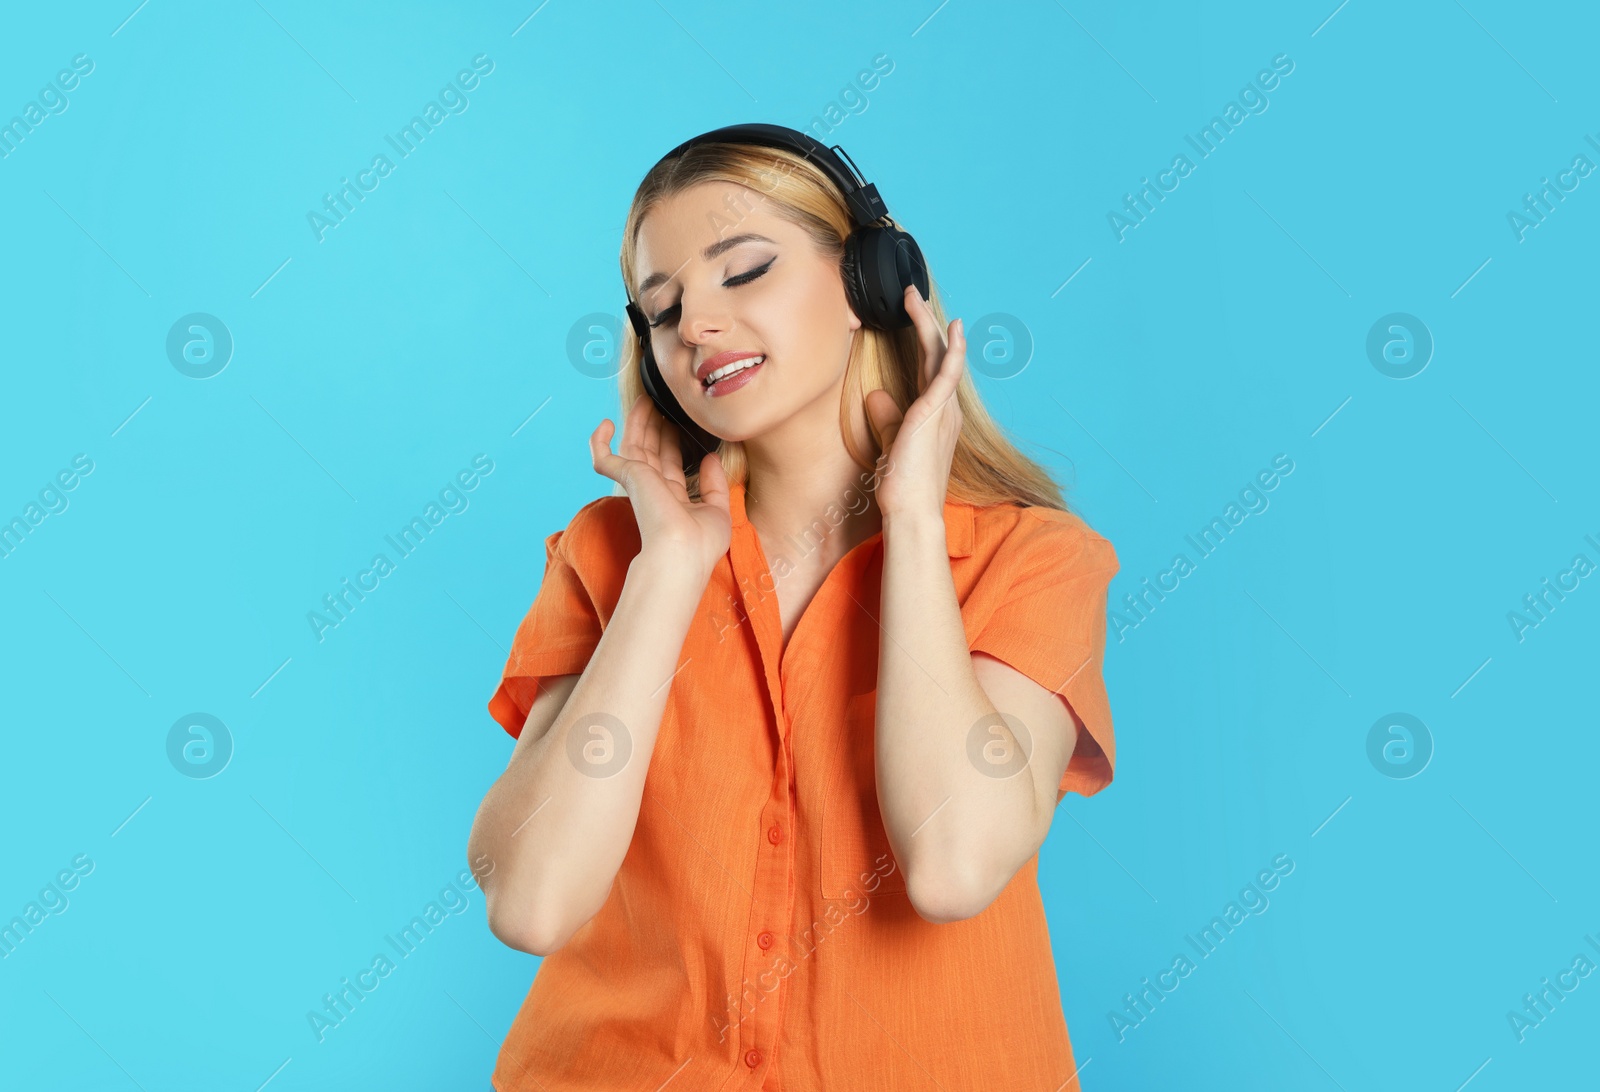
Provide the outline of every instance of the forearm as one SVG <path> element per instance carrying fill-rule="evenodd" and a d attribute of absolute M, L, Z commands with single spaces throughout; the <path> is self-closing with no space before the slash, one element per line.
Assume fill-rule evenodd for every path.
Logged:
<path fill-rule="evenodd" d="M 556 949 L 602 906 L 630 844 L 637 821 L 646 774 L 684 640 L 706 585 L 674 560 L 640 555 L 630 564 L 618 605 L 578 682 L 547 731 L 518 747 L 509 765 L 487 793 L 469 841 L 469 854 L 487 853 L 495 868 L 483 886 L 491 918 L 540 949 Z"/>
<path fill-rule="evenodd" d="M 952 919 L 966 915 L 959 908 L 988 905 L 1036 848 L 1031 837 L 1038 824 L 1036 797 L 1030 776 L 989 777 L 971 757 L 968 746 L 1019 749 L 1019 744 L 976 679 L 952 577 L 942 520 L 924 516 L 886 525 L 876 725 L 877 788 L 881 814 L 895 855 L 906 874 L 911 899 L 925 916 Z"/>

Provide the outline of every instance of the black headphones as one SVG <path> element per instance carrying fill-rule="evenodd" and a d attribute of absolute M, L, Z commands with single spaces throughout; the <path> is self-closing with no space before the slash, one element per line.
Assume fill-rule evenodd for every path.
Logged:
<path fill-rule="evenodd" d="M 867 183 L 840 147 L 828 148 L 805 133 L 778 125 L 757 123 L 721 127 L 686 141 L 663 156 L 658 165 L 696 145 L 715 143 L 748 144 L 787 150 L 804 156 L 838 186 L 850 211 L 855 228 L 844 243 L 841 271 L 849 305 L 866 327 L 884 330 L 903 328 L 913 324 L 902 300 L 906 286 L 915 284 L 925 300 L 929 295 L 929 282 L 924 257 L 913 236 L 887 222 L 888 211 L 874 184 Z M 720 440 L 695 423 L 676 400 L 662 376 L 652 351 L 649 322 L 625 283 L 628 316 L 641 345 L 640 369 L 644 389 L 662 415 L 676 424 L 681 434 L 685 472 L 693 472 L 704 455 L 716 450 Z"/>

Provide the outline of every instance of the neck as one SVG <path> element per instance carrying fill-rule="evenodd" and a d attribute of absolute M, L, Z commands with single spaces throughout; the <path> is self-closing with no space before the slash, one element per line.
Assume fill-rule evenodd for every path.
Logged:
<path fill-rule="evenodd" d="M 767 559 L 773 564 L 780 553 L 798 565 L 817 554 L 828 565 L 883 528 L 875 493 L 867 487 L 875 477 L 852 460 L 840 431 L 839 414 L 844 380 L 842 373 L 837 383 L 773 429 L 743 441 L 746 470 L 745 516 L 771 550 Z M 860 450 L 875 449 L 863 407 L 855 402 L 849 425 Z"/>
<path fill-rule="evenodd" d="M 874 494 L 866 487 L 873 477 L 854 463 L 840 446 L 838 460 L 827 460 L 821 465 L 777 467 L 752 459 L 748 470 L 745 497 L 746 518 L 759 534 L 772 565 L 780 554 L 796 566 L 815 559 L 828 566 L 883 528 L 881 516 Z"/>

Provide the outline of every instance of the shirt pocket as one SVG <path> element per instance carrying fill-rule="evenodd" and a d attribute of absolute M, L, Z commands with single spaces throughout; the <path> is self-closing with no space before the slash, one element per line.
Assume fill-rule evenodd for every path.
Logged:
<path fill-rule="evenodd" d="M 821 895 L 828 900 L 906 891 L 904 876 L 896 863 L 878 805 L 875 774 L 875 714 L 876 690 L 848 698 L 841 731 L 829 739 L 821 831 L 820 864 Z"/>

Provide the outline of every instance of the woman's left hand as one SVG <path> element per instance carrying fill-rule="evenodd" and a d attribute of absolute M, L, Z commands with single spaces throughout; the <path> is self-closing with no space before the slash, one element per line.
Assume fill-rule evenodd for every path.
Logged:
<path fill-rule="evenodd" d="M 877 498 L 883 517 L 921 514 L 942 518 L 950 470 L 963 419 L 956 395 L 966 364 L 966 343 L 961 319 L 950 322 L 947 340 L 930 308 L 914 285 L 906 288 L 905 305 L 914 322 L 922 348 L 920 379 L 921 393 L 902 416 L 889 393 L 881 389 L 868 392 L 864 403 L 867 416 L 878 437 L 883 455 L 879 458 Z"/>

